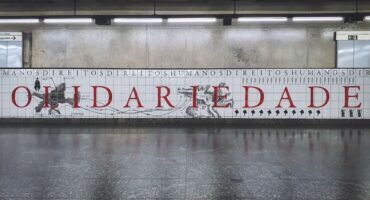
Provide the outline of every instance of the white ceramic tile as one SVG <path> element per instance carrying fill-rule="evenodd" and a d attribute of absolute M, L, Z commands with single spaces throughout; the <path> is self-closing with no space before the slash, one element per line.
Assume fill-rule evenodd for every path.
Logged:
<path fill-rule="evenodd" d="M 356 70 L 338 69 L 249 69 L 228 70 L 224 69 L 184 70 L 147 70 L 137 69 L 133 70 L 119 69 L 114 70 L 96 69 L 47 69 L 43 70 L 37 69 L 0 70 L 1 117 L 55 117 L 78 118 L 94 117 L 103 118 L 117 118 L 134 117 L 146 118 L 150 117 L 171 118 L 175 117 L 179 118 L 196 116 L 200 117 L 252 118 L 370 118 L 370 107 L 369 103 L 370 95 L 370 71 L 363 69 Z M 16 108 L 11 101 L 11 92 L 18 86 L 28 86 L 33 93 L 36 76 L 41 82 L 40 94 L 44 92 L 43 86 L 51 86 L 49 93 L 62 83 L 66 83 L 65 98 L 74 98 L 74 91 L 72 86 L 78 85 L 81 96 L 80 109 L 74 109 L 71 105 L 60 102 L 58 108 L 61 113 L 54 111 L 49 115 L 49 108 L 44 108 L 37 114 L 34 108 L 43 100 L 34 96 L 28 108 Z M 95 109 L 91 108 L 93 100 L 92 85 L 107 86 L 113 93 L 113 101 L 109 107 L 102 109 Z M 309 86 L 319 86 L 327 88 L 331 94 L 329 102 L 324 108 L 306 108 L 310 103 L 310 93 Z M 220 83 L 225 83 L 229 88 L 228 100 L 232 99 L 234 103 L 232 108 L 212 108 L 213 86 L 219 86 Z M 241 86 L 254 86 L 262 88 L 265 96 L 263 104 L 257 108 L 246 109 L 242 108 L 245 103 L 245 89 Z M 171 91 L 169 99 L 176 107 L 171 110 L 162 99 L 163 109 L 156 109 L 157 101 L 157 86 L 168 86 Z M 350 96 L 359 93 L 359 99 L 351 98 L 351 106 L 361 102 L 362 106 L 358 109 L 344 108 L 344 86 L 352 86 L 357 85 L 361 87 L 360 91 L 350 89 Z M 137 111 L 135 99 L 131 102 L 133 110 L 123 108 L 133 87 L 137 89 L 141 102 L 145 107 Z M 192 104 L 192 92 L 190 87 L 194 85 L 199 85 L 198 98 L 201 103 L 198 109 L 192 111 L 188 109 Z M 275 108 L 278 104 L 285 87 L 288 87 L 291 97 L 296 108 L 289 108 L 289 100 L 282 100 L 282 108 Z M 259 100 L 259 93 L 251 88 L 249 95 L 249 104 L 254 106 Z M 316 104 L 321 104 L 325 99 L 325 94 L 322 90 L 316 89 L 314 96 Z M 106 103 L 108 96 L 104 89 L 99 88 L 97 97 L 99 102 Z M 16 101 L 22 106 L 28 97 L 25 92 L 19 91 L 16 96 Z M 203 90 L 209 84 L 208 91 Z M 254 109 L 255 114 L 251 114 Z M 267 114 L 270 109 L 271 114 Z M 303 115 L 299 112 L 303 110 Z"/>

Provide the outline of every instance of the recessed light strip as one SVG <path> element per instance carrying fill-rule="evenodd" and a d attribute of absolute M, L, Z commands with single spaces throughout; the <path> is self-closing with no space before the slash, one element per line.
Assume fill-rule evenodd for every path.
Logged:
<path fill-rule="evenodd" d="M 95 22 L 93 18 L 47 18 L 42 21 L 46 24 L 86 24 Z M 207 17 L 201 17 L 195 18 L 188 17 L 184 18 L 168 18 L 167 21 L 169 23 L 212 23 L 217 22 L 217 18 Z M 293 17 L 292 20 L 294 22 L 339 22 L 344 20 L 344 17 L 337 16 L 325 17 Z M 288 21 L 288 17 L 240 17 L 236 19 L 239 22 L 284 22 Z M 161 18 L 114 18 L 113 21 L 115 23 L 162 23 L 164 20 Z M 40 19 L 30 18 L 13 18 L 11 19 L 5 18 L 0 20 L 0 24 L 35 24 L 40 23 Z M 370 21 L 370 16 L 365 16 L 364 19 L 366 21 Z"/>
<path fill-rule="evenodd" d="M 288 21 L 288 18 L 286 17 L 240 17 L 236 20 L 239 22 L 284 22 Z"/>
<path fill-rule="evenodd" d="M 36 24 L 40 22 L 40 20 L 38 19 L 0 19 L 0 24 Z"/>
<path fill-rule="evenodd" d="M 342 17 L 293 17 L 292 20 L 294 22 L 337 22 L 342 21 L 345 19 Z"/>
<path fill-rule="evenodd" d="M 91 18 L 47 18 L 43 20 L 44 23 L 49 24 L 85 24 L 92 23 L 93 21 L 93 19 Z"/>
<path fill-rule="evenodd" d="M 166 21 L 169 23 L 212 23 L 217 21 L 217 19 L 215 18 L 170 18 Z"/>
<path fill-rule="evenodd" d="M 159 23 L 163 22 L 163 19 L 161 18 L 114 18 L 113 21 L 115 23 Z"/>

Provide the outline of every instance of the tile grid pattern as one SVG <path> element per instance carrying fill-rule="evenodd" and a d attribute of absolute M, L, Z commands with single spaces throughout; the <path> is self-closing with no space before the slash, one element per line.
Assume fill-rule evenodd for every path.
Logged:
<path fill-rule="evenodd" d="M 184 118 L 199 117 L 246 118 L 273 118 L 332 119 L 351 118 L 355 119 L 370 118 L 370 69 L 232 69 L 172 70 L 81 69 L 0 69 L 0 102 L 0 117 L 9 118 L 126 118 Z M 25 86 L 29 88 L 30 92 L 34 92 L 33 86 L 37 77 L 40 79 L 42 86 L 50 86 L 52 90 L 61 83 L 66 83 L 66 89 L 65 94 L 66 98 L 74 98 L 72 85 L 80 85 L 81 99 L 80 105 L 84 108 L 73 109 L 71 105 L 64 103 L 60 103 L 58 108 L 61 113 L 60 115 L 53 109 L 49 115 L 49 110 L 45 108 L 39 113 L 35 113 L 35 108 L 43 99 L 33 96 L 30 105 L 25 108 L 16 108 L 11 102 L 11 92 L 18 86 Z M 107 86 L 112 92 L 112 102 L 109 107 L 102 109 L 91 108 L 93 99 L 92 85 Z M 310 101 L 310 93 L 309 86 L 318 86 L 327 88 L 330 94 L 329 104 L 322 108 L 308 108 Z M 264 103 L 257 108 L 244 109 L 245 99 L 245 92 L 243 86 L 253 86 L 261 88 L 265 95 Z M 233 99 L 233 108 L 212 108 L 212 86 L 219 86 L 220 83 L 225 83 L 229 90 L 221 89 L 225 95 L 230 92 L 228 99 Z M 201 104 L 193 116 L 186 112 L 192 106 L 191 87 L 196 85 L 203 87 L 210 86 L 207 103 Z M 169 101 L 176 106 L 172 110 L 162 98 L 163 109 L 156 109 L 157 101 L 157 86 L 166 86 L 170 88 Z M 356 86 L 361 86 L 360 91 L 355 88 L 351 88 L 350 95 L 359 94 L 359 99 L 351 98 L 351 104 L 362 103 L 361 107 L 352 109 L 344 108 L 344 86 Z M 134 86 L 144 108 L 137 108 L 138 102 L 132 98 L 129 103 L 130 108 L 124 108 L 132 91 Z M 27 101 L 27 92 L 23 89 L 18 89 L 16 101 L 21 105 L 25 105 Z M 254 89 L 250 89 L 249 105 L 256 105 L 261 95 Z M 283 93 L 286 86 L 296 108 L 289 108 L 289 101 L 285 99 L 281 102 L 282 108 L 276 108 L 281 98 L 287 97 L 287 93 Z M 107 92 L 102 88 L 98 88 L 97 100 L 103 105 L 108 99 Z M 325 93 L 318 88 L 314 94 L 316 104 L 321 104 L 325 99 Z M 205 91 L 200 89 L 197 96 L 200 101 L 202 96 L 207 96 Z M 161 88 L 162 95 L 166 95 L 166 88 Z M 191 92 L 188 96 L 180 92 Z M 44 93 L 42 87 L 40 93 Z M 207 109 L 207 104 L 211 106 Z"/>

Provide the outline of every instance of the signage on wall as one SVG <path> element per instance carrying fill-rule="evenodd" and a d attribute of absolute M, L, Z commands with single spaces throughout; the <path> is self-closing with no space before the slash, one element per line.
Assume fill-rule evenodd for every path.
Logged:
<path fill-rule="evenodd" d="M 315 119 L 370 119 L 370 69 L 207 69 L 189 70 L 185 69 L 167 70 L 149 69 L 145 70 L 119 69 L 0 69 L 0 118 L 7 118 L 258 118 Z"/>
<path fill-rule="evenodd" d="M 0 32 L 0 43 L 1 41 L 8 42 L 17 41 L 19 41 L 17 42 L 22 41 L 22 32 Z"/>

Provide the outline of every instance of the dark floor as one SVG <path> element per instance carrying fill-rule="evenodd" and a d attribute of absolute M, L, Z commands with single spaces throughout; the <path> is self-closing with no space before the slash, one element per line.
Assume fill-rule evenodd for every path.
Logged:
<path fill-rule="evenodd" d="M 0 132 L 0 199 L 180 199 L 336 199 L 361 200 L 370 199 L 370 129 L 288 129 L 206 128 L 100 128 L 93 127 L 69 128 L 1 127 Z"/>

